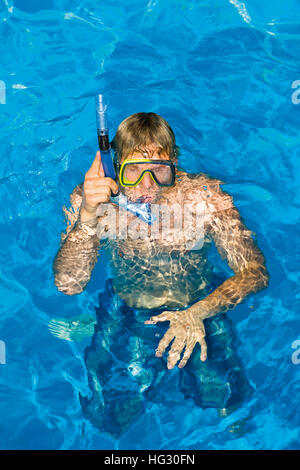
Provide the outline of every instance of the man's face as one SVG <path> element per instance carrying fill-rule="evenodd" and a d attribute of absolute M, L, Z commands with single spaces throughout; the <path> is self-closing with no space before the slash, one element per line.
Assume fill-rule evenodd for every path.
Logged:
<path fill-rule="evenodd" d="M 122 190 L 129 200 L 135 201 L 138 199 L 142 202 L 154 202 L 155 198 L 163 191 L 168 188 L 158 186 L 156 182 L 151 177 L 150 173 L 145 173 L 142 179 L 139 184 L 135 187 L 130 188 L 128 187 L 123 187 Z M 161 151 L 156 145 L 152 144 L 145 146 L 142 151 L 136 151 L 127 157 L 126 160 L 134 159 L 157 160 L 170 160 L 170 156 L 166 153 Z M 126 159 L 122 158 L 120 164 Z M 151 165 L 149 162 L 149 167 L 151 170 Z"/>

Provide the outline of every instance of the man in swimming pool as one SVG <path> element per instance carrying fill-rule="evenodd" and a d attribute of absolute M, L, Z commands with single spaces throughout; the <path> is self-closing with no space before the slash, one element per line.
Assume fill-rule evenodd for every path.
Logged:
<path fill-rule="evenodd" d="M 221 182 L 203 174 L 192 178 L 187 173 L 176 171 L 174 186 L 159 187 L 149 173 L 145 173 L 137 187 L 121 188 L 132 201 L 142 197 L 144 201 L 167 205 L 204 203 L 206 208 L 204 242 L 201 249 L 187 251 L 183 240 L 176 240 L 176 246 L 171 236 L 168 240 L 146 239 L 121 239 L 113 246 L 112 259 L 115 269 L 114 289 L 132 307 L 142 308 L 177 307 L 190 307 L 176 313 L 167 311 L 150 319 L 147 323 L 170 321 L 170 328 L 158 347 L 156 354 L 161 356 L 171 341 L 175 338 L 168 357 L 168 367 L 172 369 L 179 360 L 181 352 L 186 348 L 179 365 L 184 367 L 197 341 L 202 345 L 201 359 L 206 360 L 205 332 L 202 320 L 234 307 L 248 295 L 267 286 L 268 276 L 263 255 L 251 237 L 251 233 L 245 226 L 229 195 L 223 192 L 220 187 Z M 97 206 L 110 202 L 111 192 L 118 193 L 119 187 L 113 179 L 104 176 L 100 153 L 97 152 L 94 162 L 85 176 L 84 184 L 76 187 L 71 197 L 72 208 L 69 212 L 70 225 L 62 246 L 57 255 L 54 263 L 55 283 L 59 290 L 69 295 L 81 293 L 88 282 L 96 262 L 100 242 L 95 229 L 102 219 L 96 215 Z M 161 160 L 177 163 L 174 132 L 164 119 L 153 113 L 137 113 L 121 123 L 114 139 L 113 146 L 120 163 L 130 159 Z M 234 274 L 206 297 L 195 303 L 209 282 L 210 271 L 206 255 L 209 244 L 213 240 L 222 258 L 225 257 Z M 173 251 L 182 252 L 182 257 L 157 258 Z M 129 223 L 136 217 L 130 214 L 127 218 Z M 140 250 L 138 258 L 136 250 Z"/>
<path fill-rule="evenodd" d="M 173 131 L 163 118 L 153 113 L 137 113 L 124 120 L 120 125 L 112 143 L 119 168 L 119 185 L 104 174 L 99 151 L 85 177 L 84 183 L 76 187 L 71 196 L 71 209 L 65 212 L 70 223 L 54 262 L 55 284 L 60 291 L 68 295 L 79 294 L 85 289 L 97 260 L 99 247 L 106 249 L 110 256 L 113 275 L 112 284 L 114 291 L 129 308 L 141 310 L 157 309 L 154 316 L 143 318 L 144 325 L 169 321 L 169 327 L 159 342 L 155 356 L 160 359 L 172 341 L 167 360 L 167 368 L 184 368 L 198 343 L 201 349 L 200 358 L 203 363 L 207 358 L 207 346 L 205 338 L 205 327 L 210 319 L 236 306 L 248 295 L 267 286 L 269 278 L 263 255 L 252 238 L 252 232 L 246 228 L 230 196 L 221 190 L 221 182 L 204 174 L 190 175 L 177 169 L 177 148 Z M 177 232 L 175 223 L 171 224 L 166 238 L 163 230 L 155 231 L 156 237 L 152 236 L 148 225 L 131 213 L 127 213 L 126 221 L 127 227 L 136 227 L 130 232 L 136 235 L 130 238 L 128 230 L 125 235 L 116 222 L 115 214 L 124 211 L 110 201 L 110 195 L 120 189 L 132 202 L 137 200 L 170 209 L 201 207 L 202 216 L 201 230 L 193 221 L 186 232 Z M 212 292 L 213 269 L 208 260 L 208 250 L 212 242 L 235 274 L 221 281 Z M 114 210 L 110 225 L 107 213 L 112 205 Z M 153 225 L 163 223 L 163 216 L 159 216 Z M 140 238 L 136 236 L 137 230 L 144 234 Z"/>

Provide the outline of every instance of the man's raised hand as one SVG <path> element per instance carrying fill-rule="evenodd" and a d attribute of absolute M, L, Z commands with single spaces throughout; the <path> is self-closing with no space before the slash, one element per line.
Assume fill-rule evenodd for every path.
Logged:
<path fill-rule="evenodd" d="M 81 219 L 87 220 L 88 218 L 95 217 L 97 208 L 99 204 L 109 202 L 112 193 L 118 193 L 119 189 L 117 183 L 111 178 L 105 176 L 101 159 L 101 153 L 98 151 L 91 166 L 85 175 L 85 178 L 83 188 L 83 198 Z"/>

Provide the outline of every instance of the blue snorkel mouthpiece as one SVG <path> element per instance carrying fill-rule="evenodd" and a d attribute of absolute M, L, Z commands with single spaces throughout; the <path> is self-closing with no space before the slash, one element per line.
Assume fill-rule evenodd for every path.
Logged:
<path fill-rule="evenodd" d="M 150 225 L 156 220 L 156 218 L 153 213 L 152 215 L 151 208 L 151 204 L 148 203 L 134 202 L 129 201 L 127 197 L 123 194 L 121 193 L 116 197 L 117 201 L 114 200 L 119 206 L 134 214 L 142 220 Z"/>

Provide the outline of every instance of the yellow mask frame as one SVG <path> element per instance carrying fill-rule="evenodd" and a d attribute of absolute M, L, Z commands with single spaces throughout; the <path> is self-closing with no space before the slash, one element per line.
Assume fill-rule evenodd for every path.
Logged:
<path fill-rule="evenodd" d="M 168 160 L 139 159 L 127 159 L 121 164 L 119 164 L 119 182 L 121 186 L 126 187 L 136 187 L 142 180 L 146 173 L 149 173 L 151 177 L 156 184 L 161 187 L 166 187 L 173 186 L 175 181 L 175 170 L 176 166 L 172 161 Z M 169 183 L 164 183 L 160 182 L 155 174 L 155 171 L 151 169 L 144 169 L 139 176 L 135 182 L 131 181 L 125 178 L 125 170 L 128 165 L 133 164 L 147 164 L 156 165 L 154 164 L 164 165 L 170 167 L 171 171 L 171 179 Z"/>

